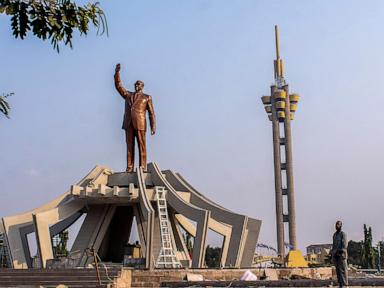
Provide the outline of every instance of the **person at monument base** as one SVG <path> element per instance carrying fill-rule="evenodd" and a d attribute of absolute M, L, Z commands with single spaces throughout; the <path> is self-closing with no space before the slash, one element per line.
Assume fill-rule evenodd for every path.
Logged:
<path fill-rule="evenodd" d="M 348 286 L 348 278 L 347 255 L 347 247 L 348 245 L 346 233 L 342 231 L 342 221 L 337 221 L 335 225 L 336 231 L 333 236 L 333 242 L 332 249 L 331 253 L 333 262 L 335 264 L 337 277 L 338 281 L 339 287 L 344 287 Z"/>
<path fill-rule="evenodd" d="M 117 64 L 115 69 L 114 80 L 116 89 L 125 101 L 125 110 L 123 124 L 121 129 L 125 129 L 127 149 L 127 165 L 126 172 L 133 172 L 134 167 L 135 139 L 137 141 L 139 153 L 139 166 L 146 170 L 147 166 L 146 151 L 146 111 L 148 111 L 151 131 L 151 135 L 154 135 L 156 130 L 156 120 L 151 96 L 143 93 L 144 83 L 138 79 L 135 84 L 135 92 L 131 92 L 124 88 L 120 76 L 121 65 Z"/>

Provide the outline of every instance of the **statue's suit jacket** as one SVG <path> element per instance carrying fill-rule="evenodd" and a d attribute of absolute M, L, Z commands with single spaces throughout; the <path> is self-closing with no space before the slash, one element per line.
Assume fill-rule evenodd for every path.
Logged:
<path fill-rule="evenodd" d="M 151 130 L 155 131 L 156 127 L 155 115 L 152 102 L 152 96 L 142 93 L 134 93 L 129 91 L 124 88 L 120 79 L 119 73 L 115 73 L 115 84 L 116 88 L 120 94 L 125 100 L 125 110 L 123 123 L 122 128 L 126 130 L 129 129 L 131 122 L 134 129 L 138 130 L 142 130 L 146 131 L 146 116 L 145 114 L 148 109 L 149 118 L 150 122 Z"/>

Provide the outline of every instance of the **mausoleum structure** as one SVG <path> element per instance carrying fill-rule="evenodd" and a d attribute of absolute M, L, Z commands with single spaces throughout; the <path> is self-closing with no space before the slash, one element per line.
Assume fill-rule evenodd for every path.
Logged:
<path fill-rule="evenodd" d="M 70 190 L 47 204 L 25 213 L 2 218 L 0 232 L 4 237 L 9 256 L 10 264 L 13 268 L 22 268 L 33 267 L 28 244 L 28 235 L 35 232 L 39 266 L 44 268 L 54 256 L 52 244 L 52 238 L 69 227 L 84 214 L 86 215 L 69 253 L 78 255 L 73 266 L 85 267 L 94 260 L 87 251 L 93 248 L 104 262 L 123 263 L 126 245 L 131 235 L 133 221 L 136 221 L 141 248 L 140 252 L 144 267 L 149 269 L 160 268 L 177 268 L 182 267 L 203 268 L 208 230 L 212 230 L 222 236 L 221 266 L 238 268 L 251 266 L 262 221 L 232 212 L 208 199 L 193 188 L 181 175 L 170 170 L 161 171 L 157 164 L 151 162 L 145 172 L 140 167 L 134 172 L 114 172 L 108 168 L 97 166 L 77 184 L 71 186 Z M 190 252 L 183 239 L 185 231 L 193 238 L 193 248 Z"/>

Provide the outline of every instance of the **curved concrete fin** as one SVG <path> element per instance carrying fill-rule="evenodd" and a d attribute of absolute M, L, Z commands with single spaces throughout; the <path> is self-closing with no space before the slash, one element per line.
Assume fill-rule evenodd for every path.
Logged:
<path fill-rule="evenodd" d="M 245 239 L 243 238 L 245 229 L 246 229 L 247 217 L 243 215 L 238 214 L 226 209 L 205 197 L 190 185 L 180 174 L 176 174 L 169 170 L 164 171 L 166 178 L 171 184 L 177 187 L 182 187 L 190 193 L 191 192 L 190 203 L 198 207 L 211 211 L 211 216 L 215 221 L 224 223 L 228 225 L 232 228 L 229 239 L 225 239 L 230 243 L 225 243 L 224 247 L 228 244 L 228 253 L 226 259 L 225 266 L 230 267 L 239 267 L 240 263 L 242 246 Z M 217 229 L 211 229 L 221 234 Z M 226 234 L 227 238 L 228 234 Z M 225 250 L 223 250 L 224 254 Z"/>
<path fill-rule="evenodd" d="M 220 261 L 221 267 L 224 267 L 228 256 L 229 248 L 232 232 L 232 226 L 223 223 L 218 221 L 213 218 L 209 218 L 209 229 L 210 229 L 224 237 L 223 238 L 221 255 L 221 259 Z"/>
<path fill-rule="evenodd" d="M 29 263 L 26 259 L 30 257 L 26 247 L 26 235 L 25 231 L 29 231 L 29 227 L 33 227 L 33 216 L 31 215 L 49 210 L 67 201 L 70 197 L 70 191 L 67 192 L 59 196 L 53 200 L 39 207 L 29 211 L 15 215 L 2 218 L 2 222 L 4 227 L 4 232 L 6 244 L 9 249 L 9 255 L 13 268 L 27 268 Z M 76 184 L 80 186 L 85 186 L 103 170 L 108 168 L 100 166 L 95 166 L 86 176 Z M 34 232 L 32 231 L 28 232 L 29 233 Z"/>
<path fill-rule="evenodd" d="M 193 237 L 196 237 L 196 226 L 191 223 L 186 217 L 181 214 L 175 214 L 175 217 L 178 222 L 183 229 L 190 235 Z"/>
<path fill-rule="evenodd" d="M 259 233 L 261 226 L 262 221 L 250 218 L 248 218 L 247 229 L 246 238 L 245 242 L 243 246 L 242 255 L 240 265 L 241 268 L 247 268 L 252 266 L 254 254 L 255 252 L 255 248 L 257 244 Z"/>
<path fill-rule="evenodd" d="M 187 246 L 186 245 L 184 240 L 184 236 L 181 231 L 179 226 L 177 224 L 178 222 L 176 218 L 176 215 L 173 210 L 170 214 L 170 222 L 174 237 L 174 241 L 177 248 L 177 257 L 179 261 L 182 261 L 185 263 L 180 263 L 185 267 L 190 267 L 191 258 L 190 257 Z M 184 261 L 187 259 L 188 263 L 187 265 Z"/>
<path fill-rule="evenodd" d="M 84 205 L 82 201 L 69 201 L 68 203 L 60 205 L 57 207 L 50 210 L 34 214 L 33 215 L 33 220 L 35 228 L 36 238 L 40 263 L 42 268 L 46 268 L 46 261 L 49 259 L 53 259 L 53 253 L 51 240 L 50 227 L 52 225 L 54 225 L 78 213 L 78 211 L 82 209 Z"/>
<path fill-rule="evenodd" d="M 92 247 L 98 252 L 109 227 L 116 210 L 116 205 L 107 205 L 107 211 L 104 218 L 97 235 L 94 239 L 93 245 Z"/>
<path fill-rule="evenodd" d="M 217 221 L 212 218 L 209 218 L 208 227 L 210 229 L 219 234 L 223 236 L 222 250 L 221 255 L 221 267 L 224 267 L 228 253 L 229 249 L 229 246 L 232 230 L 231 226 L 222 223 Z M 180 214 L 176 214 L 175 217 L 180 226 L 192 236 L 195 237 L 196 233 L 196 228 L 187 218 Z"/>
<path fill-rule="evenodd" d="M 190 184 L 181 174 L 176 172 L 176 173 L 170 170 L 163 171 L 163 172 L 166 176 L 167 180 L 172 184 L 170 185 L 182 186 L 184 190 L 191 193 L 192 192 L 196 195 L 203 199 L 208 203 L 221 209 L 226 210 L 231 212 L 230 210 L 222 206 L 208 198 L 203 194 L 201 193 Z"/>
<path fill-rule="evenodd" d="M 110 205 L 93 205 L 90 207 L 98 206 L 102 206 L 103 212 L 98 215 L 98 219 L 96 225 L 90 235 L 90 240 L 87 248 L 93 248 L 98 254 L 102 243 L 106 235 L 111 222 L 116 210 L 116 205 Z M 92 254 L 88 252 L 86 248 L 83 253 L 79 266 L 86 267 L 94 261 Z"/>
<path fill-rule="evenodd" d="M 200 208 L 183 200 L 172 186 L 166 179 L 159 168 L 155 163 L 148 163 L 148 171 L 150 171 L 152 178 L 152 180 L 155 186 L 162 186 L 166 188 L 168 192 L 166 196 L 167 201 L 172 208 L 178 213 L 184 215 L 197 223 L 197 228 L 196 237 L 194 242 L 192 262 L 192 268 L 201 268 L 204 266 L 205 246 L 207 234 L 208 226 L 208 220 L 210 216 L 210 211 Z"/>
<path fill-rule="evenodd" d="M 81 210 L 69 217 L 55 224 L 50 227 L 50 234 L 52 237 L 67 229 L 68 228 L 74 223 L 83 215 L 84 211 L 83 210 L 85 209 L 83 209 Z"/>
<path fill-rule="evenodd" d="M 15 218 L 17 219 L 21 219 L 24 215 L 28 215 L 29 216 L 36 213 L 51 209 L 53 207 L 60 205 L 60 203 L 65 202 L 70 194 L 70 191 L 66 191 L 66 192 L 57 197 L 49 202 L 29 211 L 14 215 L 5 217 L 4 218 L 8 222 L 12 222 Z M 78 181 L 76 185 L 79 186 L 86 186 L 90 183 L 91 183 L 93 179 L 100 175 L 103 171 L 108 171 L 108 173 L 112 173 L 112 170 L 106 167 L 98 165 L 96 165 L 88 174 L 79 181 Z"/>
<path fill-rule="evenodd" d="M 142 215 L 144 219 L 143 219 L 146 223 L 144 231 L 145 242 L 146 252 L 145 250 L 146 268 L 149 269 L 154 269 L 154 260 L 152 256 L 153 254 L 153 244 L 154 222 L 155 212 L 147 196 L 145 181 L 143 170 L 140 166 L 137 170 L 137 179 L 139 190 L 139 198 L 140 208 Z"/>
<path fill-rule="evenodd" d="M 88 249 L 93 248 L 98 254 L 103 240 L 104 240 L 113 217 L 116 211 L 116 205 L 108 205 L 91 205 L 90 209 L 76 238 L 75 242 L 73 246 L 78 245 L 82 245 L 80 249 L 73 251 L 78 251 L 82 252 L 81 256 L 78 263 L 78 266 L 85 267 L 92 263 L 94 259 L 92 255 Z"/>
<path fill-rule="evenodd" d="M 110 210 L 108 205 L 92 205 L 88 208 L 86 216 L 73 244 L 71 249 L 71 253 L 77 252 L 81 253 L 80 259 L 77 265 L 81 266 L 85 266 L 88 260 L 86 249 L 94 247 L 95 242 L 97 237 L 103 225 L 104 221 L 107 217 L 108 211 Z"/>
<path fill-rule="evenodd" d="M 143 217 L 141 212 L 139 210 L 141 209 L 137 206 L 139 205 L 134 205 L 133 208 L 134 216 L 136 220 L 136 224 L 137 228 L 138 236 L 140 240 L 141 250 L 140 248 L 141 257 L 144 258 L 146 257 L 146 239 L 144 235 L 144 231 L 148 230 L 147 229 L 146 221 L 143 220 Z"/>

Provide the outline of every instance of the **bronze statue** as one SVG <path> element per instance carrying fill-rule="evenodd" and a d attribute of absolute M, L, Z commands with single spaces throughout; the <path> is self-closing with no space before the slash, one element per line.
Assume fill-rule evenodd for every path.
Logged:
<path fill-rule="evenodd" d="M 115 83 L 115 86 L 120 95 L 125 99 L 125 110 L 123 123 L 122 127 L 125 131 L 126 135 L 127 151 L 127 172 L 133 172 L 134 165 L 135 141 L 135 137 L 138 144 L 139 156 L 139 166 L 146 170 L 147 165 L 146 158 L 146 110 L 148 110 L 151 130 L 151 135 L 155 135 L 156 125 L 155 115 L 151 96 L 143 93 L 144 83 L 138 79 L 135 84 L 135 92 L 131 92 L 125 89 L 120 78 L 120 64 L 116 64 L 114 79 Z"/>

